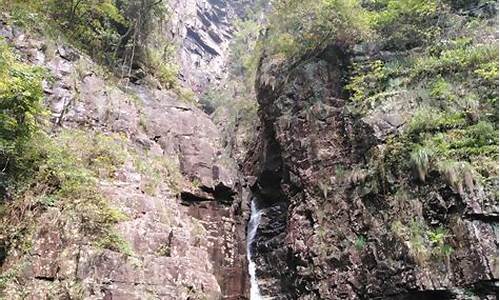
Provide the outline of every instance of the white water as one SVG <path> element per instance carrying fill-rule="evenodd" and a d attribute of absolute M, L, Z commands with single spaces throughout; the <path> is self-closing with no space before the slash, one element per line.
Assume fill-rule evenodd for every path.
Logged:
<path fill-rule="evenodd" d="M 260 293 L 256 276 L 256 267 L 255 263 L 252 259 L 252 254 L 251 247 L 254 241 L 255 236 L 260 222 L 261 215 L 261 211 L 257 210 L 256 206 L 255 201 L 251 201 L 251 216 L 248 224 L 247 233 L 247 256 L 249 264 L 248 269 L 249 269 L 250 281 L 251 285 L 250 294 L 250 300 L 262 300 Z"/>

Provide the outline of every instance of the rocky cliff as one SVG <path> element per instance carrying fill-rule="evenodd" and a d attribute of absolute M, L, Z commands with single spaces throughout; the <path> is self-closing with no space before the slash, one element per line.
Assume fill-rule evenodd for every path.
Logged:
<path fill-rule="evenodd" d="M 245 227 L 241 206 L 242 192 L 237 170 L 231 159 L 225 155 L 219 131 L 206 114 L 192 104 L 184 102 L 173 92 L 121 81 L 71 45 L 16 26 L 10 15 L 3 15 L 0 24 L 0 35 L 25 65 L 44 67 L 51 80 L 44 81 L 45 104 L 50 114 L 47 129 L 57 148 L 56 161 L 68 163 L 66 155 L 83 167 L 74 171 L 88 173 L 92 182 L 96 182 L 96 204 L 79 195 L 40 205 L 25 202 L 23 211 L 16 209 L 17 199 L 5 204 L 12 208 L 4 221 L 11 226 L 0 234 L 1 261 L 0 296 L 5 299 L 244 299 L 248 289 L 246 270 Z M 219 81 L 224 75 L 228 45 L 232 32 L 232 22 L 237 13 L 234 7 L 219 1 L 172 1 L 172 36 L 180 41 L 179 55 L 181 67 L 187 86 L 199 91 L 212 81 Z M 87 228 L 90 224 L 107 230 Z M 78 191 L 85 185 L 79 183 Z"/>
<path fill-rule="evenodd" d="M 249 253 L 256 268 L 256 283 L 264 299 L 497 299 L 498 283 L 498 5 L 489 1 L 272 1 L 274 12 L 258 0 L 89 1 L 64 16 L 62 7 L 39 8 L 36 3 L 6 0 L 9 13 L 0 15 L 0 101 L 0 154 L 0 299 L 249 299 L 246 229 L 252 200 L 259 215 Z M 246 9 L 258 1 L 271 16 L 267 25 L 259 8 L 239 37 L 237 75 L 231 74 L 230 45 L 237 32 L 236 21 L 247 18 Z M 198 96 L 202 95 L 222 108 L 210 117 L 199 108 L 196 97 L 185 96 L 177 80 Z M 36 24 L 47 15 L 75 22 L 62 24 Z M 143 20 L 152 6 L 169 15 Z M 244 81 L 254 77 L 254 63 L 258 62 L 254 94 Z M 259 105 L 257 121 L 255 114 L 254 95 Z M 49 4 L 70 2 L 47 0 Z"/>
<path fill-rule="evenodd" d="M 449 173 L 430 171 L 424 181 L 409 169 L 400 170 L 400 164 L 410 160 L 403 138 L 425 97 L 413 91 L 404 69 L 389 79 L 389 88 L 374 96 L 355 100 L 347 85 L 352 83 L 354 66 L 361 64 L 366 75 L 359 80 L 367 85 L 370 92 L 378 87 L 366 62 L 382 65 L 426 52 L 422 48 L 401 52 L 385 49 L 378 43 L 353 46 L 332 43 L 320 51 L 312 51 L 299 58 L 287 60 L 280 56 L 264 52 L 257 76 L 256 87 L 262 125 L 258 144 L 248 155 L 246 173 L 254 177 L 253 194 L 263 213 L 255 244 L 258 283 L 263 296 L 271 296 L 275 299 L 498 299 L 498 198 L 496 191 L 498 178 L 494 163 L 488 180 L 466 179 L 470 185 L 449 183 Z M 496 30 L 483 29 L 478 43 L 496 43 Z M 449 130 L 437 127 L 437 132 Z M 478 124 L 476 119 L 469 124 Z"/>
<path fill-rule="evenodd" d="M 236 29 L 234 22 L 245 15 L 246 9 L 256 1 L 246 0 L 218 1 L 214 0 L 195 0 L 183 1 L 178 0 L 168 2 L 172 14 L 168 26 L 171 37 L 179 44 L 179 61 L 182 80 L 197 93 L 203 93 L 209 86 L 213 88 L 223 83 L 229 74 L 229 47 Z"/>

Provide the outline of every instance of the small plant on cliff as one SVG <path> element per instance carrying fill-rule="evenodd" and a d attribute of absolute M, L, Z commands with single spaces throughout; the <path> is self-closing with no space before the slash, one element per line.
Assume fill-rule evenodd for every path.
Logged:
<path fill-rule="evenodd" d="M 181 187 L 184 183 L 184 180 L 177 163 L 167 156 L 158 156 L 146 151 L 144 152 L 136 152 L 133 154 L 134 162 L 134 166 L 138 172 L 143 175 L 142 182 L 144 192 L 152 196 L 156 195 L 162 184 L 165 184 L 175 193 L 179 192 Z"/>
<path fill-rule="evenodd" d="M 412 220 L 409 227 L 409 236 L 410 252 L 413 256 L 418 264 L 423 265 L 427 262 L 430 254 L 427 248 L 426 243 L 426 238 L 425 225 L 422 221 L 416 220 Z"/>
<path fill-rule="evenodd" d="M 358 235 L 356 239 L 354 244 L 355 248 L 359 251 L 363 250 L 365 247 L 367 242 L 365 237 L 361 235 Z"/>
<path fill-rule="evenodd" d="M 433 155 L 433 151 L 431 149 L 418 145 L 412 150 L 410 157 L 413 166 L 414 166 L 419 178 L 422 182 L 425 182 L 426 177 L 429 171 L 431 164 L 431 159 Z"/>
<path fill-rule="evenodd" d="M 96 241 L 95 245 L 98 247 L 108 249 L 125 254 L 129 256 L 133 256 L 133 252 L 129 244 L 121 235 L 114 231 L 110 230 L 104 235 Z"/>
<path fill-rule="evenodd" d="M 448 238 L 449 234 L 448 230 L 442 227 L 439 227 L 433 230 L 427 231 L 427 235 L 430 242 L 433 248 L 432 253 L 435 257 L 448 257 L 453 252 L 453 248 L 449 245 L 445 243 L 446 238 Z"/>

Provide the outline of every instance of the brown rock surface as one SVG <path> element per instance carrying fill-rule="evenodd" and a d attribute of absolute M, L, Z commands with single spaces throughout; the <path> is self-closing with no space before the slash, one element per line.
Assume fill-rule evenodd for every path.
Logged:
<path fill-rule="evenodd" d="M 367 170 L 373 160 L 383 149 L 387 136 L 400 130 L 412 109 L 412 102 L 405 104 L 396 98 L 386 114 L 380 106 L 363 118 L 351 113 L 342 93 L 342 79 L 347 66 L 347 56 L 340 48 L 332 46 L 315 56 L 293 64 L 268 57 L 264 54 L 257 77 L 257 90 L 263 127 L 255 151 L 249 154 L 246 165 L 246 173 L 258 177 L 252 191 L 263 213 L 255 244 L 258 281 L 262 294 L 277 299 L 452 299 L 468 299 L 464 290 L 469 289 L 484 292 L 478 299 L 493 299 L 498 279 L 497 260 L 498 254 L 497 213 L 496 201 L 478 190 L 470 193 L 457 194 L 436 176 L 425 185 L 410 182 L 411 189 L 405 199 L 390 196 L 372 180 Z M 445 239 L 455 251 L 445 257 L 434 256 L 430 249 L 414 252 L 415 247 L 407 237 L 408 230 L 424 230 L 420 234 L 425 236 L 425 228 L 444 226 L 450 233 Z M 413 229 L 398 226 L 402 224 L 413 224 Z"/>

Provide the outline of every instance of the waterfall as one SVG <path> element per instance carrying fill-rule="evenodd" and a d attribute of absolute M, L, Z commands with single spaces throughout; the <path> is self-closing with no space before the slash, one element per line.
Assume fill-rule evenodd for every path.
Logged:
<path fill-rule="evenodd" d="M 247 233 L 247 256 L 249 264 L 248 269 L 249 269 L 250 281 L 251 285 L 250 294 L 250 300 L 262 300 L 260 293 L 256 276 L 256 267 L 255 263 L 252 259 L 252 246 L 260 221 L 261 215 L 261 211 L 257 210 L 256 205 L 254 200 L 252 200 L 251 205 L 251 216 L 248 224 Z"/>

